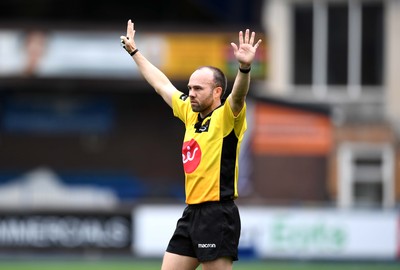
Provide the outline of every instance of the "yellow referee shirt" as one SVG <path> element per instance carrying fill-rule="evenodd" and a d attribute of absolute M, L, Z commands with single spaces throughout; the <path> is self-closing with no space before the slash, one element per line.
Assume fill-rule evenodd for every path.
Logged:
<path fill-rule="evenodd" d="M 232 200 L 238 197 L 237 185 L 238 177 L 238 160 L 241 142 L 245 131 L 247 127 L 246 118 L 246 104 L 237 117 L 234 116 L 231 108 L 229 102 L 224 103 L 203 119 L 200 117 L 199 113 L 192 111 L 189 97 L 181 92 L 176 90 L 172 98 L 172 106 L 174 115 L 184 122 L 186 130 L 182 150 L 182 158 L 185 175 L 185 182 L 186 204 L 196 204 L 211 201 L 217 201 Z"/>

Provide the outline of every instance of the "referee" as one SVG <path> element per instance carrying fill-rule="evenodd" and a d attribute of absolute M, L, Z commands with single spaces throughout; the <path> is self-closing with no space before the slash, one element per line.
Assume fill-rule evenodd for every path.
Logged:
<path fill-rule="evenodd" d="M 246 121 L 246 106 L 245 99 L 249 89 L 251 65 L 261 40 L 255 41 L 255 33 L 248 30 L 239 32 L 239 44 L 231 43 L 235 57 L 238 61 L 239 69 L 231 92 L 226 101 L 222 99 L 227 86 L 227 78 L 220 69 L 210 66 L 201 67 L 194 71 L 188 81 L 188 95 L 176 89 L 165 74 L 147 60 L 140 52 L 136 46 L 134 24 L 130 19 L 127 24 L 127 36 L 121 36 L 121 42 L 124 48 L 132 57 L 141 73 L 146 80 L 172 109 L 175 116 L 185 124 L 186 131 L 182 148 L 182 158 L 185 177 L 185 189 L 187 206 L 177 224 L 176 229 L 169 243 L 163 259 L 162 270 L 194 270 L 202 263 L 202 270 L 232 269 L 233 261 L 238 260 L 238 248 L 241 225 L 239 213 L 234 201 L 238 196 L 237 186 L 238 176 L 238 160 L 241 142 L 247 126 Z"/>

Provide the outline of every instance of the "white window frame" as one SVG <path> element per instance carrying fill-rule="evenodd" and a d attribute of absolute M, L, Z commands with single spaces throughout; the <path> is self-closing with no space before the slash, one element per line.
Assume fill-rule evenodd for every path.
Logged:
<path fill-rule="evenodd" d="M 382 184 L 382 208 L 391 208 L 395 206 L 394 181 L 395 176 L 394 173 L 395 169 L 394 166 L 395 154 L 393 148 L 393 146 L 388 143 L 367 143 L 343 142 L 338 148 L 338 195 L 337 202 L 339 207 L 344 208 L 354 207 L 356 204 L 354 196 L 354 189 L 355 183 L 380 183 Z M 380 171 L 371 168 L 367 173 L 363 179 L 355 180 L 356 170 L 353 162 L 359 157 L 369 157 L 367 156 L 375 157 L 380 156 L 382 163 Z M 379 177 L 368 177 L 368 175 L 373 176 L 378 175 Z M 376 182 L 376 179 L 381 181 Z"/>
<path fill-rule="evenodd" d="M 313 24 L 313 59 L 312 82 L 311 86 L 301 86 L 293 84 L 293 72 L 289 72 L 291 84 L 290 91 L 295 97 L 300 98 L 304 97 L 307 101 L 313 100 L 317 101 L 348 102 L 357 101 L 374 102 L 383 102 L 383 96 L 384 86 L 366 86 L 361 85 L 361 62 L 362 32 L 362 4 L 368 2 L 381 2 L 385 4 L 385 0 L 290 0 L 290 8 L 293 8 L 293 4 L 303 3 L 312 5 L 314 17 Z M 348 3 L 348 9 L 349 22 L 348 37 L 348 81 L 347 85 L 328 85 L 327 80 L 327 60 L 328 38 L 328 3 Z M 293 34 L 293 30 L 288 23 L 289 31 Z M 310 97 L 310 89 L 312 93 L 312 97 Z M 289 64 L 288 68 L 292 67 Z"/>

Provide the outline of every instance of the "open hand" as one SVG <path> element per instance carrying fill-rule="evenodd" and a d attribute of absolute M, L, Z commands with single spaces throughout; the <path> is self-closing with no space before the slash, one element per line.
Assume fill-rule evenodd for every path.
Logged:
<path fill-rule="evenodd" d="M 241 66 L 245 67 L 249 67 L 254 59 L 255 55 L 257 49 L 261 43 L 261 39 L 258 40 L 256 44 L 254 44 L 255 36 L 255 32 L 252 32 L 250 37 L 250 30 L 246 29 L 244 37 L 243 38 L 243 33 L 241 30 L 239 33 L 239 46 L 236 44 L 232 42 L 231 44 L 233 48 L 235 57 L 237 59 Z"/>

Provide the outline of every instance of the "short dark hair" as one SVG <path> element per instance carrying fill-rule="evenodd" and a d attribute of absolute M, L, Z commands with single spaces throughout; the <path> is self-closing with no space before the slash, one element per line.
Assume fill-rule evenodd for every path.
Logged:
<path fill-rule="evenodd" d="M 226 91 L 227 87 L 227 78 L 221 69 L 218 68 L 213 66 L 203 66 L 197 69 L 207 68 L 211 70 L 213 72 L 214 80 L 215 87 L 221 87 L 222 89 L 221 99 L 222 99 Z"/>

